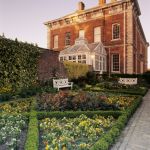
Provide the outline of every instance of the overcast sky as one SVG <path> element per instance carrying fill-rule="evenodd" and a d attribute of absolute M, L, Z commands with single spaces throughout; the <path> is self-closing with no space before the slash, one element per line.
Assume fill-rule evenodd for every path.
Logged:
<path fill-rule="evenodd" d="M 21 41 L 26 41 L 29 43 L 36 43 L 39 45 L 38 46 L 46 48 L 47 39 L 46 32 L 46 27 L 42 24 L 46 21 L 52 20 L 73 12 L 77 10 L 77 3 L 81 0 L 0 0 L 0 36 L 4 33 L 7 38 L 15 39 L 16 37 Z M 139 0 L 139 4 L 141 9 L 142 14 L 140 17 L 143 28 L 148 42 L 150 42 L 150 23 L 149 19 L 150 9 L 150 0 Z M 82 0 L 85 4 L 87 9 L 88 8 L 98 5 L 98 0 Z M 149 69 L 150 67 L 150 52 L 149 54 Z"/>

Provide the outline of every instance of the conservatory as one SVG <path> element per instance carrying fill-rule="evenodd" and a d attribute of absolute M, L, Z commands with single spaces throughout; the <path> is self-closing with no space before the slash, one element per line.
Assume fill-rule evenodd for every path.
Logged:
<path fill-rule="evenodd" d="M 86 39 L 82 38 L 77 38 L 74 45 L 67 48 L 61 51 L 59 55 L 59 60 L 62 61 L 71 61 L 73 62 L 86 64 L 92 66 L 93 70 L 100 73 L 106 72 L 107 66 L 106 67 L 107 61 L 107 55 L 104 47 L 102 43 L 100 42 L 89 44 L 88 43 Z"/>

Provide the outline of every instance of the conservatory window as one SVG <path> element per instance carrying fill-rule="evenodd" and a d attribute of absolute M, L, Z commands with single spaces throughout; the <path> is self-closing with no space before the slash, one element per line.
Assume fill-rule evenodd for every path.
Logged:
<path fill-rule="evenodd" d="M 72 60 L 72 56 L 69 56 L 69 60 Z"/>
<path fill-rule="evenodd" d="M 62 62 L 63 61 L 63 57 L 60 57 L 60 61 Z"/>
<path fill-rule="evenodd" d="M 78 60 L 81 60 L 81 55 L 78 55 Z"/>
<path fill-rule="evenodd" d="M 76 60 L 76 56 L 73 56 L 73 60 Z"/>
<path fill-rule="evenodd" d="M 86 55 L 82 55 L 82 59 L 86 59 Z"/>

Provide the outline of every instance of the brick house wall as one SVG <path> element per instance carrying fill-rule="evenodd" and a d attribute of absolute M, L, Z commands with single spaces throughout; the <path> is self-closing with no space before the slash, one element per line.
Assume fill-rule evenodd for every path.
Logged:
<path fill-rule="evenodd" d="M 107 71 L 112 73 L 112 65 L 111 61 L 112 55 L 118 53 L 120 57 L 120 73 L 138 74 L 147 71 L 147 52 L 148 44 L 145 37 L 139 18 L 140 13 L 140 9 L 137 0 L 133 1 L 134 0 L 111 1 L 111 3 L 106 4 L 104 0 L 100 0 L 99 6 L 86 10 L 83 8 L 75 13 L 52 21 L 46 22 L 45 24 L 48 28 L 48 45 L 52 50 L 54 47 L 54 35 L 58 35 L 59 39 L 58 40 L 58 48 L 54 50 L 59 51 L 65 49 L 65 33 L 70 31 L 71 35 L 71 45 L 74 45 L 75 39 L 79 37 L 79 30 L 85 30 L 85 37 L 89 43 L 94 43 L 94 28 L 100 26 L 101 28 L 101 40 L 106 49 L 107 53 Z M 112 25 L 116 23 L 120 24 L 120 40 L 112 40 Z M 102 12 L 102 15 L 97 17 L 93 17 L 97 11 L 97 13 Z M 83 19 L 79 21 L 74 21 L 74 17 L 81 18 Z M 65 22 L 69 19 L 70 22 L 68 23 Z M 143 67 L 143 71 L 141 71 L 142 69 Z"/>
<path fill-rule="evenodd" d="M 59 62 L 58 58 L 59 52 L 54 51 L 47 49 L 42 49 L 38 60 L 38 80 L 41 81 L 47 81 L 55 77 L 61 78 L 62 77 L 66 77 L 66 72 L 62 63 Z"/>

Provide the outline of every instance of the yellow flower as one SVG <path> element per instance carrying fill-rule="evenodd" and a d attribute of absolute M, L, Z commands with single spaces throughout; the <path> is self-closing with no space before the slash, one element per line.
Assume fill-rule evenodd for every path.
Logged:
<path fill-rule="evenodd" d="M 64 146 L 63 145 L 62 150 L 67 150 L 66 146 Z"/>
<path fill-rule="evenodd" d="M 45 150 L 49 150 L 49 145 L 47 144 L 45 148 Z"/>

